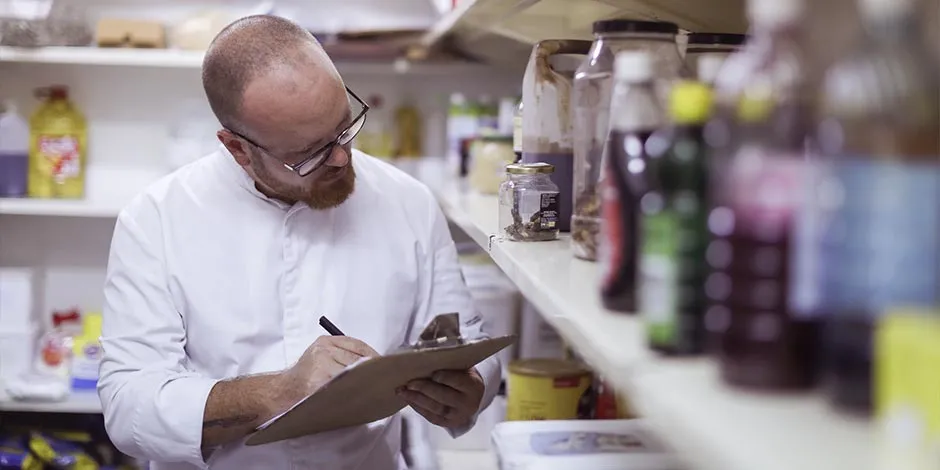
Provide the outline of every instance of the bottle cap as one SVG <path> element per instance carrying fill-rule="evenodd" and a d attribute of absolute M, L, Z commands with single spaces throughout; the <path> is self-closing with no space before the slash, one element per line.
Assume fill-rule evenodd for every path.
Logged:
<path fill-rule="evenodd" d="M 728 45 L 732 46 L 741 45 L 746 41 L 747 36 L 743 34 L 721 33 L 690 33 L 688 36 L 688 46 L 699 45 Z"/>
<path fill-rule="evenodd" d="M 617 54 L 614 65 L 615 79 L 619 81 L 623 81 L 631 83 L 637 83 L 650 80 L 652 77 L 652 59 L 649 53 L 645 51 L 624 51 Z"/>
<path fill-rule="evenodd" d="M 803 13 L 804 4 L 804 0 L 749 0 L 748 7 L 748 15 L 752 23 L 763 25 L 773 25 L 790 23 L 798 20 Z"/>
<path fill-rule="evenodd" d="M 699 57 L 697 65 L 698 80 L 703 83 L 710 85 L 714 83 L 724 62 L 724 58 L 718 55 L 705 54 Z"/>
<path fill-rule="evenodd" d="M 674 23 L 657 21 L 649 21 L 626 19 L 611 19 L 597 21 L 593 23 L 593 34 L 618 33 L 653 33 L 678 34 L 679 30 L 678 26 Z"/>
<path fill-rule="evenodd" d="M 670 95 L 670 112 L 673 122 L 680 124 L 697 124 L 704 123 L 710 117 L 713 101 L 713 95 L 711 89 L 707 86 L 701 83 L 693 81 L 682 81 L 675 85 Z"/>

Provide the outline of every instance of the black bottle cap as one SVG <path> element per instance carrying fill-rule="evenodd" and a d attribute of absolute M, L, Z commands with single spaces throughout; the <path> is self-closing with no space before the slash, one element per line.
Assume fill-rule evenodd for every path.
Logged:
<path fill-rule="evenodd" d="M 626 19 L 612 19 L 593 22 L 593 34 L 614 33 L 660 33 L 677 34 L 679 29 L 675 23 L 654 21 L 649 21 Z"/>
<path fill-rule="evenodd" d="M 688 37 L 688 45 L 741 45 L 745 43 L 747 36 L 743 34 L 719 33 L 690 33 Z"/>

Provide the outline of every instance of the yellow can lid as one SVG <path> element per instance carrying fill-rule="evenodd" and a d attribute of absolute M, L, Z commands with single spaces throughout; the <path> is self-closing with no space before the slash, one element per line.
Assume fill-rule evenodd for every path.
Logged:
<path fill-rule="evenodd" d="M 556 359 L 538 358 L 540 359 L 529 359 L 512 361 L 509 366 L 509 373 L 527 376 L 546 377 L 567 377 L 588 375 L 592 372 L 587 366 L 575 361 Z"/>
<path fill-rule="evenodd" d="M 705 123 L 711 114 L 713 102 L 713 92 L 706 84 L 694 81 L 681 81 L 674 86 L 670 95 L 670 112 L 673 122 L 680 124 L 694 124 Z"/>

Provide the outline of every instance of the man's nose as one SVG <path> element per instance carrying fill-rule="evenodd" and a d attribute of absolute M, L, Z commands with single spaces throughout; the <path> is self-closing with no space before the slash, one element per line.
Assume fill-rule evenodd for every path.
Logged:
<path fill-rule="evenodd" d="M 335 145 L 331 151 L 331 154 L 325 164 L 332 167 L 343 167 L 349 164 L 350 160 L 349 152 L 344 146 Z"/>

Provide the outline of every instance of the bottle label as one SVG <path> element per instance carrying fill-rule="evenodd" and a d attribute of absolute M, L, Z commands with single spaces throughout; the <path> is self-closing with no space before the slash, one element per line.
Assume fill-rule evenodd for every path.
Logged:
<path fill-rule="evenodd" d="M 559 193 L 554 192 L 540 194 L 540 208 L 539 212 L 540 226 L 542 230 L 552 230 L 556 229 L 559 216 L 559 203 L 558 199 Z"/>
<path fill-rule="evenodd" d="M 811 167 L 802 153 L 773 153 L 761 147 L 744 147 L 738 152 L 731 174 L 732 207 L 734 215 L 733 231 L 747 240 L 754 259 L 747 262 L 750 280 L 760 280 L 767 292 L 781 292 L 785 296 L 776 301 L 770 294 L 760 302 L 768 302 L 766 308 L 779 308 L 796 317 L 809 317 L 821 311 L 816 307 L 818 294 L 817 255 L 811 239 L 818 236 L 818 229 L 810 223 L 813 219 L 809 211 L 811 205 L 807 194 L 810 189 Z"/>
<path fill-rule="evenodd" d="M 612 285 L 616 280 L 618 268 L 624 261 L 624 255 L 623 244 L 627 235 L 624 230 L 624 224 L 622 212 L 622 202 L 619 189 L 614 181 L 614 177 L 610 173 L 610 168 L 606 165 L 604 169 L 606 174 L 601 181 L 601 194 L 602 204 L 601 211 L 603 219 L 602 228 L 602 235 L 605 243 L 601 243 L 599 250 L 599 260 L 602 261 L 604 285 Z"/>
<path fill-rule="evenodd" d="M 39 160 L 47 166 L 50 175 L 55 181 L 60 183 L 67 179 L 79 176 L 81 168 L 79 142 L 73 135 L 59 136 L 39 135 L 38 140 L 38 146 Z"/>
<path fill-rule="evenodd" d="M 648 336 L 654 344 L 674 344 L 676 337 L 677 311 L 680 305 L 679 298 L 678 216 L 673 212 L 668 210 L 655 214 L 641 216 L 642 244 L 639 266 L 641 275 L 640 282 L 642 286 L 639 293 L 639 309 L 646 315 Z"/>
<path fill-rule="evenodd" d="M 888 309 L 904 306 L 911 307 L 940 305 L 940 214 L 936 207 L 940 198 L 940 164 L 873 160 L 844 157 L 835 163 L 830 176 L 825 181 L 818 201 L 824 215 L 821 245 L 821 288 L 823 305 L 829 308 L 861 314 L 878 315 Z"/>
<path fill-rule="evenodd" d="M 523 121 L 521 116 L 513 116 L 513 151 L 516 153 L 522 153 L 522 131 Z"/>

